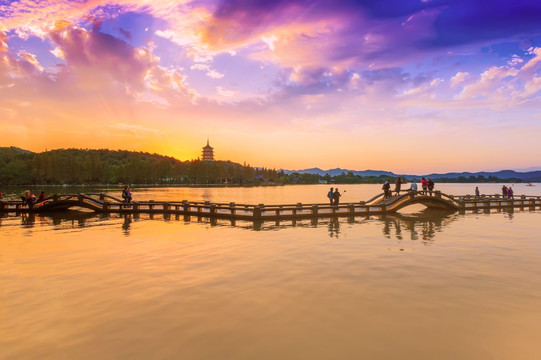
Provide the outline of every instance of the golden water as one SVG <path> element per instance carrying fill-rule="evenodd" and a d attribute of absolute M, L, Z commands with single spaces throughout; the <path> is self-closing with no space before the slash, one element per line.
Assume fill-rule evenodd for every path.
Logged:
<path fill-rule="evenodd" d="M 541 210 L 519 209 L 487 213 L 427 213 L 418 205 L 397 216 L 253 224 L 247 222 L 154 216 L 93 215 L 70 212 L 49 216 L 10 215 L 0 219 L 0 358 L 11 359 L 535 359 L 540 358 L 539 335 L 541 328 Z M 134 198 L 263 203 L 324 202 L 325 186 L 290 186 L 274 188 L 160 189 L 135 189 Z M 378 185 L 344 185 L 343 201 L 365 200 L 378 192 Z M 472 193 L 475 184 L 438 186 L 448 194 Z M 524 193 L 535 195 L 540 186 L 515 190 L 515 194 Z M 477 185 L 494 193 L 501 185 Z"/>

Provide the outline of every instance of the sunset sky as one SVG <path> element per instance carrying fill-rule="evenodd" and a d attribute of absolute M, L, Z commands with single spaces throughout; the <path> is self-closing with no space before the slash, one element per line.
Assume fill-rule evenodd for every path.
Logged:
<path fill-rule="evenodd" d="M 208 0 L 192 1 L 128 0 L 106 1 L 0 0 L 0 146 L 14 146 L 38 152 L 58 148 L 109 148 L 151 152 L 187 160 L 199 157 L 208 137 L 218 159 L 274 168 L 297 169 L 312 167 L 386 170 L 403 173 L 521 169 L 541 167 L 541 1 L 537 0 Z"/>

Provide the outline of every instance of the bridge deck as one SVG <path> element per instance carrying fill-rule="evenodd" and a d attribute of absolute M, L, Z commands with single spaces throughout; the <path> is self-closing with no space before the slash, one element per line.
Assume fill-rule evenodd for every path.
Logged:
<path fill-rule="evenodd" d="M 431 208 L 447 209 L 457 211 L 516 207 L 521 208 L 541 208 L 541 196 L 518 196 L 514 199 L 502 198 L 498 195 L 489 195 L 478 198 L 466 195 L 460 196 L 450 196 L 437 191 L 431 194 L 420 192 L 414 194 L 409 192 L 386 199 L 380 194 L 369 200 L 353 203 L 345 203 L 334 207 L 327 204 L 286 204 L 278 205 L 195 202 L 184 201 L 176 202 L 150 201 L 126 203 L 114 197 L 104 194 L 78 194 L 56 195 L 31 206 L 25 205 L 20 201 L 0 201 L 0 212 L 33 212 L 40 213 L 65 210 L 71 208 L 83 208 L 97 212 L 116 213 L 160 213 L 202 217 L 223 218 L 243 220 L 272 220 L 343 216 L 364 216 L 378 214 L 394 213 L 403 208 L 415 204 L 421 204 Z"/>

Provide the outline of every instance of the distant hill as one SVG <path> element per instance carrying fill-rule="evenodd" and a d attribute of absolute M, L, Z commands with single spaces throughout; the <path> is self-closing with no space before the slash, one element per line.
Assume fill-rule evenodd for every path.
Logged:
<path fill-rule="evenodd" d="M 323 170 L 318 167 L 314 168 L 299 170 L 282 170 L 288 175 L 292 173 L 307 174 L 316 174 L 322 176 L 328 174 L 332 177 L 346 173 L 351 172 L 355 175 L 366 177 L 364 176 L 378 176 L 383 175 L 394 176 L 398 176 L 390 172 L 386 171 L 374 170 L 366 170 L 362 171 L 352 170 L 337 168 L 327 170 Z"/>
<path fill-rule="evenodd" d="M 174 158 L 150 153 L 119 150 L 95 149 L 59 149 L 36 153 L 14 147 L 0 147 L 0 185 L 59 184 L 217 184 L 225 183 L 250 184 L 266 181 L 278 181 L 277 171 L 264 168 L 256 170 L 248 165 L 243 165 L 227 161 L 213 161 L 209 162 L 199 160 L 181 161 Z"/>
<path fill-rule="evenodd" d="M 541 182 L 541 171 L 518 172 L 513 170 L 504 170 L 493 172 L 457 172 L 445 173 L 415 174 L 396 174 L 392 172 L 379 170 L 353 170 L 337 168 L 327 170 L 323 170 L 317 167 L 313 168 L 298 170 L 282 170 L 287 174 L 297 173 L 302 174 L 316 174 L 322 176 L 328 173 L 331 177 L 350 172 L 361 177 L 373 176 L 377 177 L 382 175 L 394 177 L 401 176 L 411 179 L 418 179 L 422 177 L 436 179 L 440 178 L 457 179 L 460 177 L 470 178 L 472 176 L 476 177 L 481 176 L 487 177 L 492 176 L 502 179 L 507 179 L 514 178 L 519 179 L 525 182 Z"/>

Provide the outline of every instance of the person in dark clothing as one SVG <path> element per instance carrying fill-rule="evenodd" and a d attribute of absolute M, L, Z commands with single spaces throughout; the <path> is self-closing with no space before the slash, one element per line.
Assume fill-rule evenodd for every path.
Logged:
<path fill-rule="evenodd" d="M 327 196 L 330 202 L 330 206 L 334 205 L 333 204 L 333 200 L 334 196 L 333 187 L 331 187 L 329 192 L 328 192 Z"/>
<path fill-rule="evenodd" d="M 46 199 L 44 198 L 46 197 L 44 191 L 41 191 L 38 197 L 38 202 L 40 202 Z"/>
<path fill-rule="evenodd" d="M 31 190 L 25 190 L 21 195 L 20 197 L 22 201 L 23 205 L 27 205 L 27 199 L 29 195 L 31 192 Z"/>
<path fill-rule="evenodd" d="M 432 192 L 434 188 L 435 184 L 434 183 L 431 179 L 428 179 L 427 182 L 427 186 L 430 196 L 432 196 Z"/>
<path fill-rule="evenodd" d="M 390 189 L 390 185 L 389 181 L 386 181 L 383 186 L 382 189 L 384 192 L 384 199 L 388 199 L 390 197 L 391 193 Z"/>
<path fill-rule="evenodd" d="M 395 192 L 396 194 L 394 195 L 398 196 L 400 192 L 401 188 L 402 181 L 401 177 L 399 177 L 396 179 L 395 188 Z"/>
<path fill-rule="evenodd" d="M 339 193 L 338 188 L 336 188 L 333 194 L 333 204 L 334 206 L 338 206 L 339 204 L 341 194 Z"/>
<path fill-rule="evenodd" d="M 507 191 L 507 195 L 509 199 L 514 199 L 514 193 L 511 187 L 508 187 Z"/>
<path fill-rule="evenodd" d="M 125 187 L 122 193 L 122 197 L 124 201 L 124 202 L 129 203 L 131 202 L 132 198 L 131 192 L 129 186 L 125 186 Z"/>
<path fill-rule="evenodd" d="M 504 198 L 506 197 L 508 192 L 508 189 L 505 184 L 504 186 L 503 184 L 502 189 L 502 197 Z"/>

